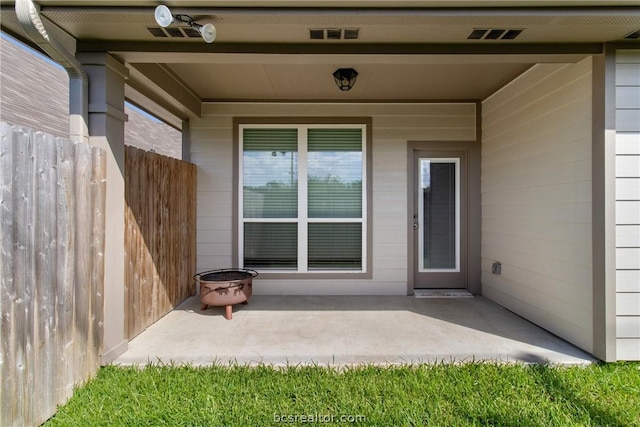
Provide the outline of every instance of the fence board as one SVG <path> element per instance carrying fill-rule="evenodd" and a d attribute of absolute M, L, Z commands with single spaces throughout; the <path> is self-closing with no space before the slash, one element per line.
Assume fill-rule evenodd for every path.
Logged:
<path fill-rule="evenodd" d="M 13 275 L 14 265 L 14 250 L 13 195 L 12 191 L 14 163 L 12 131 L 11 126 L 1 122 L 0 155 L 0 255 L 0 313 L 0 340 L 1 350 L 0 359 L 2 367 L 2 381 L 0 381 L 0 425 L 9 425 L 9 420 L 16 417 L 14 401 L 16 397 L 15 392 L 15 365 L 12 358 L 16 351 L 16 345 L 14 332 L 15 324 L 9 319 L 15 319 L 16 299 L 15 283 Z"/>
<path fill-rule="evenodd" d="M 14 145 L 15 165 L 14 188 L 13 192 L 14 202 L 13 206 L 14 238 L 14 256 L 15 316 L 11 319 L 14 324 L 13 337 L 13 357 L 9 359 L 9 363 L 14 363 L 14 398 L 12 410 L 16 418 L 17 423 L 27 424 L 29 420 L 33 419 L 32 400 L 27 393 L 34 388 L 32 359 L 33 337 L 33 324 L 30 320 L 33 314 L 32 287 L 28 285 L 33 283 L 34 276 L 33 223 L 34 170 L 33 159 L 33 142 L 31 138 L 31 134 L 21 129 L 13 129 L 13 138 L 18 143 Z"/>
<path fill-rule="evenodd" d="M 104 150 L 55 138 L 49 135 L 0 123 L 0 174 L 2 181 L 0 188 L 0 237 L 2 285 L 0 295 L 2 347 L 1 351 L 0 426 L 39 425 L 54 414 L 57 405 L 64 404 L 71 395 L 75 385 L 80 385 L 96 372 L 101 340 L 102 300 L 104 281 L 104 175 L 105 171 Z"/>
<path fill-rule="evenodd" d="M 156 204 L 161 195 L 157 190 L 157 179 L 156 172 L 158 168 L 158 156 L 145 157 L 144 153 L 140 153 L 140 164 L 145 164 L 147 181 L 142 183 L 147 187 L 142 189 L 147 198 L 146 204 L 143 210 L 147 212 L 147 217 L 142 217 L 143 225 L 143 239 L 149 249 L 145 256 L 145 261 L 146 279 L 144 282 L 146 286 L 142 290 L 140 298 L 143 308 L 142 312 L 143 316 L 140 321 L 143 328 L 155 321 L 153 310 L 157 305 L 157 289 L 158 283 L 156 262 L 158 261 L 156 242 L 161 240 L 160 236 L 162 232 L 162 225 L 157 215 L 158 210 Z"/>
<path fill-rule="evenodd" d="M 57 350 L 58 362 L 56 373 L 56 395 L 70 398 L 73 392 L 73 381 L 67 380 L 73 377 L 73 326 L 69 327 L 64 325 L 74 325 L 74 298 L 75 262 L 74 256 L 75 228 L 69 225 L 75 223 L 75 200 L 74 196 L 75 180 L 75 145 L 71 141 L 58 139 L 56 144 L 57 152 L 57 169 L 58 173 L 56 209 L 57 219 L 56 223 L 57 231 L 57 256 L 56 311 Z"/>
<path fill-rule="evenodd" d="M 126 146 L 125 157 L 126 237 L 125 241 L 126 263 L 127 315 L 128 337 L 132 338 L 170 311 L 178 304 L 196 291 L 191 277 L 195 272 L 195 216 L 196 166 L 190 163 L 147 152 Z"/>
<path fill-rule="evenodd" d="M 75 244 L 76 274 L 76 285 L 74 289 L 75 309 L 74 316 L 75 320 L 74 337 L 74 356 L 73 361 L 76 370 L 84 380 L 87 376 L 87 359 L 88 337 L 90 332 L 89 313 L 90 309 L 89 280 L 91 273 L 91 261 L 90 257 L 91 241 L 86 237 L 90 236 L 93 227 L 91 215 L 91 186 L 90 182 L 92 169 L 91 156 L 91 147 L 84 145 L 76 145 L 75 158 L 76 179 L 75 186 L 76 228 L 77 238 Z"/>
<path fill-rule="evenodd" d="M 35 266 L 34 298 L 35 306 L 34 320 L 36 333 L 34 345 L 35 388 L 40 390 L 35 393 L 43 398 L 37 403 L 50 413 L 56 410 L 54 375 L 56 371 L 55 334 L 55 315 L 56 245 L 56 194 L 57 180 L 55 167 L 57 154 L 55 137 L 38 132 L 34 134 L 36 179 L 35 184 L 35 219 L 34 228 L 36 261 Z"/>
<path fill-rule="evenodd" d="M 105 232 L 106 192 L 107 184 L 106 177 L 107 161 L 105 151 L 93 146 L 92 153 L 92 203 L 93 211 L 92 254 L 91 259 L 92 263 L 91 298 L 91 322 L 92 328 L 91 345 L 92 351 L 88 353 L 91 355 L 90 368 L 93 373 L 100 365 L 98 356 L 102 354 L 103 348 L 103 331 L 104 305 L 103 290 L 102 283 L 104 279 L 104 268 Z"/>
<path fill-rule="evenodd" d="M 136 330 L 137 315 L 139 308 L 138 288 L 136 284 L 140 284 L 141 278 L 139 265 L 141 265 L 143 253 L 143 247 L 136 242 L 140 237 L 141 231 L 138 225 L 139 211 L 135 208 L 139 208 L 142 204 L 125 204 L 125 228 L 128 232 L 125 237 L 125 246 L 136 250 L 125 251 L 125 280 L 126 300 L 125 311 L 127 331 Z M 128 163 L 125 169 L 125 181 L 129 184 L 125 186 L 125 200 L 137 199 L 141 196 L 139 190 L 139 172 L 131 173 L 132 168 L 137 166 L 135 160 L 130 158 L 130 163 Z M 137 156 L 135 152 L 130 154 L 131 157 Z"/>

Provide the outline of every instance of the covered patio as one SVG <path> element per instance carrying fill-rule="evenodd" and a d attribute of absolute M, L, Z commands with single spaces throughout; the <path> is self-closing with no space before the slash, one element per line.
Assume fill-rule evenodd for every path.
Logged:
<path fill-rule="evenodd" d="M 404 296 L 253 296 L 248 305 L 235 305 L 232 321 L 224 318 L 224 307 L 214 307 L 201 311 L 199 297 L 191 297 L 131 341 L 128 350 L 115 360 L 114 364 L 129 365 L 153 363 L 187 363 L 195 365 L 222 364 L 266 364 L 278 366 L 311 364 L 341 366 L 356 364 L 386 365 L 403 363 L 491 361 L 530 363 L 581 364 L 595 362 L 594 358 L 576 347 L 483 297 L 463 298 L 419 298 Z"/>
<path fill-rule="evenodd" d="M 468 313 L 467 305 L 483 307 L 491 301 L 527 319 L 604 361 L 639 359 L 638 284 L 638 44 L 640 11 L 634 1 L 474 1 L 342 2 L 311 0 L 290 3 L 242 1 L 216 3 L 176 0 L 163 5 L 165 23 L 156 16 L 158 2 L 78 2 L 21 0 L 2 2 L 2 30 L 65 61 L 72 80 L 70 94 L 79 106 L 71 109 L 72 135 L 107 150 L 107 164 L 104 313 L 100 361 L 106 365 L 125 353 L 130 356 L 144 337 L 157 330 L 168 333 L 170 320 L 194 317 L 193 328 L 178 326 L 177 350 L 204 348 L 215 357 L 281 362 L 278 357 L 333 360 L 338 338 L 347 340 L 354 349 L 338 363 L 375 356 L 376 347 L 398 356 L 391 360 L 482 357 L 527 359 L 507 342 L 536 344 L 510 329 L 525 321 L 489 321 L 480 309 Z M 161 226 L 141 220 L 125 222 L 124 100 L 150 112 L 182 132 L 182 157 L 196 170 L 192 185 L 171 178 L 195 206 L 187 224 Z M 130 343 L 130 339 L 181 301 L 172 286 L 190 286 L 192 273 L 231 267 L 259 269 L 259 297 L 232 322 L 179 308 Z M 430 165 L 452 178 L 440 193 L 450 197 L 431 218 L 445 218 L 449 228 L 439 241 L 429 229 L 445 229 L 425 216 L 425 194 L 437 187 Z M 417 301 L 406 296 L 425 288 L 465 289 L 478 297 L 472 301 Z M 266 351 L 236 330 L 243 323 L 271 345 L 291 329 L 291 343 Z M 136 233 L 141 252 L 152 254 L 140 263 L 137 250 L 123 250 L 126 232 Z M 164 230 L 188 230 L 184 251 L 165 237 Z M 358 72 L 347 91 L 335 84 L 338 69 Z M 143 190 L 145 209 L 175 198 Z M 221 335 L 214 348 L 196 334 Z M 437 331 L 440 347 L 414 336 L 430 337 Z M 216 37 L 200 37 L 203 26 L 216 30 Z M 181 268 L 173 268 L 183 252 L 191 255 Z M 448 257 L 445 265 L 430 256 L 438 251 Z M 340 190 L 349 204 L 332 203 Z M 320 140 L 327 129 L 332 135 L 329 146 Z M 164 280 L 163 270 L 184 272 Z M 346 154 L 344 166 L 332 160 Z M 336 246 L 344 251 L 332 261 Z M 300 295 L 324 296 L 309 301 Z M 389 296 L 383 305 L 376 296 Z"/>
<path fill-rule="evenodd" d="M 105 178 L 99 180 L 105 209 L 94 209 L 85 232 L 76 235 L 98 255 L 89 270 L 98 290 L 89 294 L 77 274 L 65 282 L 99 310 L 93 318 L 57 299 L 57 310 L 75 322 L 81 347 L 63 361 L 91 356 L 88 370 L 69 368 L 74 384 L 79 384 L 102 364 L 193 363 L 352 365 L 485 360 L 507 362 L 568 364 L 640 359 L 640 10 L 636 0 L 478 0 L 336 1 L 332 0 L 203 2 L 198 0 L 142 1 L 0 0 L 1 30 L 37 48 L 64 66 L 69 75 L 70 139 L 104 150 Z M 125 152 L 125 100 L 181 131 L 184 176 L 160 173 L 171 170 L 152 158 L 150 168 L 128 167 Z M 220 307 L 201 312 L 191 277 L 195 273 L 222 268 L 246 268 L 260 271 L 255 297 L 226 321 Z M 48 403 L 29 390 L 3 393 L 51 409 L 68 397 L 63 389 L 55 399 L 38 375 L 25 375 L 23 358 L 13 358 L 18 381 L 40 382 Z M 59 260 L 64 239 L 53 239 L 44 257 L 20 243 L 2 254 L 25 253 L 23 265 L 36 270 Z M 40 193 L 53 195 L 24 216 L 19 204 L 3 211 L 39 226 L 37 212 L 67 207 L 51 179 Z M 40 333 L 57 329 L 45 322 L 20 335 L 12 349 L 34 362 L 32 338 L 65 346 L 69 340 L 50 340 Z M 17 294 L 6 297 L 25 326 L 51 317 L 29 307 L 32 293 L 17 287 Z M 413 298 L 414 291 L 444 288 L 469 291 L 474 298 Z M 34 156 L 23 157 L 38 167 L 25 176 L 25 187 L 42 175 Z M 339 70 L 351 70 L 348 91 L 335 76 Z M 79 210 L 71 210 L 79 220 L 89 218 Z M 172 8 L 158 19 L 157 7 Z M 81 258 L 89 252 L 72 245 Z"/>

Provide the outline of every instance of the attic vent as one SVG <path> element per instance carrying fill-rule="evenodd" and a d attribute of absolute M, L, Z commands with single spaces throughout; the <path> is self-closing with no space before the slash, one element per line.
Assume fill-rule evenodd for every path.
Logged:
<path fill-rule="evenodd" d="M 148 31 L 155 37 L 164 38 L 168 37 L 166 33 L 164 32 L 162 28 L 157 27 L 155 28 L 147 28 Z"/>
<path fill-rule="evenodd" d="M 483 38 L 485 39 L 496 40 L 500 38 L 506 31 L 507 30 L 501 29 L 493 29 L 495 30 L 490 30 L 488 34 Z"/>
<path fill-rule="evenodd" d="M 326 38 L 332 40 L 340 40 L 342 37 L 342 30 L 340 29 L 327 29 L 326 32 Z"/>
<path fill-rule="evenodd" d="M 165 30 L 171 37 L 175 38 L 177 37 L 182 38 L 185 36 L 184 35 L 180 30 L 180 28 L 174 27 L 169 27 L 165 28 Z"/>
<path fill-rule="evenodd" d="M 200 33 L 196 30 L 192 28 L 188 27 L 170 27 L 166 28 L 154 27 L 148 27 L 147 29 L 154 37 L 159 38 L 165 38 L 169 37 L 176 38 L 199 38 L 201 37 Z"/>
<path fill-rule="evenodd" d="M 640 29 L 625 36 L 625 39 L 636 40 L 640 39 Z"/>
<path fill-rule="evenodd" d="M 344 39 L 352 40 L 360 38 L 359 37 L 359 29 L 344 29 Z"/>
<path fill-rule="evenodd" d="M 518 29 L 516 30 L 508 30 L 502 37 L 503 40 L 512 40 L 519 36 L 522 32 L 524 30 Z"/>
<path fill-rule="evenodd" d="M 480 29 L 476 29 L 472 31 L 472 33 L 466 38 L 469 39 L 474 39 L 472 40 L 482 39 L 488 31 L 489 30 Z"/>
<path fill-rule="evenodd" d="M 345 29 L 332 28 L 328 29 L 309 29 L 309 36 L 311 40 L 355 40 L 359 38 L 359 29 Z"/>
<path fill-rule="evenodd" d="M 318 29 L 312 29 L 310 30 L 309 31 L 310 35 L 310 39 L 315 40 L 320 40 L 324 39 L 324 30 Z"/>
<path fill-rule="evenodd" d="M 190 27 L 189 27 L 182 28 L 183 31 L 187 37 L 192 38 L 200 38 L 202 37 L 200 33 L 195 29 Z"/>
<path fill-rule="evenodd" d="M 474 29 L 466 39 L 473 40 L 512 40 L 518 37 L 525 29 Z"/>

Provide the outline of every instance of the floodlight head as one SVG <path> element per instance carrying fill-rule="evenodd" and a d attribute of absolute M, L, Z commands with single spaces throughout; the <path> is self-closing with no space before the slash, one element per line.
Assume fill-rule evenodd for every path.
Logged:
<path fill-rule="evenodd" d="M 192 26 L 199 31 L 202 37 L 206 43 L 212 43 L 215 39 L 217 34 L 216 29 L 212 23 L 209 23 L 202 25 L 194 23 Z"/>
<path fill-rule="evenodd" d="M 166 5 L 158 5 L 155 9 L 154 14 L 155 20 L 158 25 L 165 28 L 177 21 L 182 24 L 189 26 L 200 33 L 205 42 L 212 43 L 216 37 L 216 29 L 212 23 L 202 24 L 197 24 L 191 16 L 184 14 L 173 15 L 170 10 Z"/>
<path fill-rule="evenodd" d="M 169 8 L 165 5 L 158 5 L 155 9 L 154 15 L 156 23 L 162 27 L 168 27 L 173 21 L 174 23 L 174 18 Z"/>

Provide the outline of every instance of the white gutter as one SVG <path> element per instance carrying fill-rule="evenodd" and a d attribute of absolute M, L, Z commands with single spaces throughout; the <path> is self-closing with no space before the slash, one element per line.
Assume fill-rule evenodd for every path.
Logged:
<path fill-rule="evenodd" d="M 31 0 L 15 0 L 15 11 L 19 22 L 27 34 L 41 49 L 66 70 L 69 76 L 69 103 L 70 125 L 70 139 L 75 142 L 88 142 L 88 77 L 83 67 L 76 59 L 73 53 L 69 52 L 63 45 L 49 34 L 44 26 L 39 14 L 40 6 Z"/>

